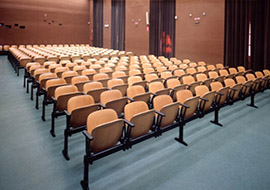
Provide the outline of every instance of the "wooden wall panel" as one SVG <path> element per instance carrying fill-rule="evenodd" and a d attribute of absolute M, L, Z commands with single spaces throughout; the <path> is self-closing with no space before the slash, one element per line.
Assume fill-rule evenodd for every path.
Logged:
<path fill-rule="evenodd" d="M 12 29 L 7 29 L 4 27 L 0 27 L 0 44 L 38 44 L 83 43 L 89 43 L 89 27 L 88 23 L 89 19 L 89 0 L 67 0 L 63 1 L 47 0 L 15 0 L 11 1 L 7 0 L 1 0 L 0 9 L 0 22 L 5 24 L 12 25 Z M 24 30 L 14 26 L 15 23 L 26 27 Z M 62 26 L 58 26 L 61 22 Z"/>
<path fill-rule="evenodd" d="M 137 55 L 148 55 L 149 53 L 149 32 L 147 31 L 146 20 L 146 14 L 147 10 L 149 13 L 149 0 L 126 0 L 126 37 L 125 50 L 134 52 Z M 135 24 L 135 22 L 138 22 L 138 25 Z M 138 20 L 141 19 L 141 21 Z"/>
<path fill-rule="evenodd" d="M 105 48 L 109 48 L 110 50 L 111 46 L 111 0 L 103 0 L 104 9 L 103 10 L 103 25 L 104 25 L 108 24 L 109 26 L 110 27 L 106 28 L 103 26 L 103 47 Z"/>
<path fill-rule="evenodd" d="M 210 64 L 214 64 L 219 62 L 223 62 L 224 50 L 224 22 L 225 0 L 176 0 L 176 14 L 178 18 L 176 21 L 176 57 L 182 59 L 189 58 L 195 61 L 203 60 Z M 200 17 L 200 24 L 195 24 L 193 19 L 198 17 Z M 205 12 L 207 16 L 202 16 L 203 12 Z M 192 13 L 192 17 L 188 16 Z"/>

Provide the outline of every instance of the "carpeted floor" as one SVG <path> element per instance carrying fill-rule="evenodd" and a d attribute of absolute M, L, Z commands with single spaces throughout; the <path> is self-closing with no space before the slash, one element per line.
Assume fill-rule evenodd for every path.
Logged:
<path fill-rule="evenodd" d="M 178 134 L 177 128 L 167 132 L 158 138 L 153 138 L 138 144 L 126 152 L 122 151 L 96 161 L 90 168 L 90 189 L 95 190 L 165 190 L 170 189 L 195 190 L 224 189 L 261 190 L 270 188 L 270 113 L 270 90 L 256 95 L 255 102 L 259 109 L 255 109 L 247 106 L 250 100 L 239 101 L 233 105 L 222 108 L 220 112 L 220 122 L 225 126 L 221 128 L 208 122 L 213 118 L 213 112 L 201 118 L 188 123 L 185 127 L 185 140 L 190 146 L 186 147 L 177 143 L 174 139 Z M 56 137 L 54 138 L 49 134 L 51 106 L 47 107 L 46 117 L 48 121 L 44 122 L 40 118 L 41 110 L 35 110 L 35 102 L 30 100 L 30 96 L 23 87 L 23 71 L 21 70 L 19 78 L 16 76 L 6 56 L 0 56 L 0 63 L 0 190 L 74 190 L 81 189 L 80 184 L 83 174 L 84 139 L 81 133 L 73 135 L 70 139 L 70 161 L 66 161 L 61 154 L 63 147 L 63 134 L 65 123 L 65 117 L 56 118 Z"/>

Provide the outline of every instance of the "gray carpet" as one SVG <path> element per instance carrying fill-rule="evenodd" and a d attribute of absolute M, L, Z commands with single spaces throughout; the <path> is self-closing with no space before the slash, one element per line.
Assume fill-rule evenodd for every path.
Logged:
<path fill-rule="evenodd" d="M 192 121 L 185 126 L 185 140 L 190 146 L 186 147 L 173 140 L 178 134 L 178 129 L 174 129 L 165 133 L 159 138 L 153 138 L 138 144 L 126 152 L 122 151 L 96 161 L 90 168 L 90 189 L 95 190 L 104 190 L 108 189 L 123 190 L 133 190 L 142 189 L 147 190 L 182 189 L 186 190 L 223 189 L 252 190 L 270 189 L 270 114 L 270 90 L 255 95 L 255 103 L 260 109 L 256 109 L 246 106 L 250 99 L 238 102 L 233 105 L 222 108 L 220 112 L 220 122 L 224 125 L 223 129 L 208 122 L 214 117 L 212 112 L 203 118 Z M 65 122 L 65 117 L 56 118 L 56 137 L 54 138 L 49 134 L 51 105 L 47 107 L 46 122 L 41 121 L 41 111 L 34 108 L 35 102 L 30 100 L 29 95 L 22 86 L 23 82 L 23 70 L 20 71 L 20 77 L 16 76 L 6 56 L 0 56 L 0 63 L 0 158 L 0 190 L 13 190 L 17 189 L 24 190 L 70 190 L 81 189 L 80 184 L 83 174 L 84 139 L 81 133 L 73 135 L 70 140 L 70 161 L 66 161 L 61 154 L 63 146 L 63 133 Z"/>

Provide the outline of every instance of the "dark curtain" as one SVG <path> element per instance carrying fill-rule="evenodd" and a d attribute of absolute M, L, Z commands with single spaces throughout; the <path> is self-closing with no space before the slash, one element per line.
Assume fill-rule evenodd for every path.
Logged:
<path fill-rule="evenodd" d="M 251 55 L 251 68 L 255 71 L 259 70 L 263 70 L 265 68 L 269 68 L 270 66 L 270 29 L 270 5 L 269 0 L 258 0 L 252 2 L 251 11 L 251 42 L 252 46 Z"/>
<path fill-rule="evenodd" d="M 112 5 L 111 16 L 111 47 L 112 49 L 121 50 L 125 50 L 125 0 L 112 0 L 111 7 Z"/>
<path fill-rule="evenodd" d="M 93 3 L 93 46 L 98 47 L 103 47 L 103 0 L 94 0 Z"/>
<path fill-rule="evenodd" d="M 249 8 L 250 8 L 248 0 L 226 0 L 225 7 L 225 34 L 224 63 L 226 66 L 235 67 L 241 65 L 247 68 L 250 68 L 248 57 L 248 46 L 249 24 Z"/>
<path fill-rule="evenodd" d="M 176 56 L 175 55 L 175 17 L 176 5 L 175 0 L 165 0 L 167 1 L 159 0 L 151 0 L 150 3 L 150 27 L 149 40 L 150 54 L 153 54 L 157 56 L 162 55 L 168 58 Z"/>

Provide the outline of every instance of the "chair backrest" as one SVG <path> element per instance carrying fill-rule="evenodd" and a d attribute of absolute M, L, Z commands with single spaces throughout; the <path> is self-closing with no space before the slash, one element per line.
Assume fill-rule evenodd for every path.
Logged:
<path fill-rule="evenodd" d="M 163 113 L 164 115 L 165 113 L 165 117 L 162 118 L 161 126 L 159 127 L 164 127 L 169 125 L 173 123 L 176 119 L 178 115 L 178 109 L 179 105 L 178 103 L 174 103 L 172 98 L 168 95 L 162 95 L 155 97 L 153 101 L 154 109 Z"/>
<path fill-rule="evenodd" d="M 122 119 L 118 119 L 117 115 L 115 111 L 111 109 L 106 109 L 102 110 L 96 111 L 90 114 L 87 119 L 87 129 L 88 133 L 92 135 L 93 139 L 90 144 L 91 150 L 95 153 L 105 150 L 112 147 L 116 145 L 120 139 L 122 135 L 123 125 L 123 121 Z"/>
<path fill-rule="evenodd" d="M 263 78 L 264 76 L 262 72 L 261 71 L 257 71 L 255 72 L 256 78 Z"/>
<path fill-rule="evenodd" d="M 194 116 L 195 113 L 198 108 L 199 100 L 199 96 L 197 96 L 193 97 L 192 92 L 189 90 L 180 90 L 176 93 L 177 101 L 181 103 L 189 106 L 190 107 L 186 109 L 185 117 L 182 119 L 186 119 L 191 117 Z M 181 110 L 186 108 L 184 108 L 182 106 Z M 183 113 L 182 110 L 181 113 Z"/>
<path fill-rule="evenodd" d="M 153 82 L 149 84 L 149 92 L 155 93 L 160 90 L 163 90 L 164 88 L 164 87 L 163 83 L 159 82 Z"/>
<path fill-rule="evenodd" d="M 193 74 L 197 72 L 195 68 L 187 68 L 186 71 L 186 73 L 191 74 Z"/>
<path fill-rule="evenodd" d="M 103 73 L 98 73 L 94 75 L 93 78 L 94 81 L 98 81 L 104 79 L 108 79 L 109 77 L 107 74 Z"/>
<path fill-rule="evenodd" d="M 244 84 L 246 82 L 246 78 L 243 76 L 236 76 L 236 78 L 235 78 L 238 84 Z"/>
<path fill-rule="evenodd" d="M 140 94 L 144 94 L 145 92 L 145 90 L 142 86 L 138 85 L 134 85 L 136 86 L 132 86 L 127 89 L 127 96 L 131 98 L 133 98 L 135 96 Z"/>
<path fill-rule="evenodd" d="M 112 79 L 108 81 L 108 88 L 113 88 L 115 86 L 124 84 L 124 81 L 121 79 Z"/>
<path fill-rule="evenodd" d="M 147 105 L 145 102 L 141 101 L 135 101 L 137 102 L 133 102 L 126 105 L 124 111 L 125 115 L 125 119 L 126 119 L 135 125 L 135 126 L 131 131 L 131 135 L 130 135 L 133 139 L 143 135 L 149 132 L 149 131 L 153 125 L 154 117 L 155 113 L 154 110 L 149 110 Z"/>
<path fill-rule="evenodd" d="M 195 82 L 195 79 L 191 76 L 185 76 L 183 77 L 182 78 L 183 84 L 185 84 L 189 85 L 194 82 Z"/>
<path fill-rule="evenodd" d="M 159 76 L 158 78 L 157 74 L 152 73 L 150 74 L 146 74 L 145 76 L 145 80 L 149 82 L 153 81 L 151 80 L 159 79 Z"/>
<path fill-rule="evenodd" d="M 98 82 L 90 82 L 92 83 L 88 83 L 84 84 L 83 89 L 84 92 L 86 93 L 91 90 L 100 89 L 98 88 L 103 88 L 103 87 L 102 83 Z"/>
<path fill-rule="evenodd" d="M 228 88 L 233 88 L 234 84 L 235 86 L 235 81 L 233 79 L 229 78 L 227 79 L 225 79 L 224 82 L 225 86 L 230 87 Z"/>
<path fill-rule="evenodd" d="M 263 72 L 265 76 L 270 76 L 270 71 L 268 69 L 264 69 Z"/>
<path fill-rule="evenodd" d="M 64 86 L 58 87 L 55 91 L 55 96 L 56 100 L 62 95 L 64 95 L 70 93 L 78 92 L 78 91 L 77 87 L 72 85 L 67 85 L 69 86 Z"/>
<path fill-rule="evenodd" d="M 210 79 L 211 78 L 215 78 L 219 77 L 219 74 L 215 71 L 211 71 L 208 73 Z"/>
<path fill-rule="evenodd" d="M 173 71 L 173 75 L 177 76 L 181 76 L 185 74 L 186 74 L 184 70 L 182 69 L 176 69 Z"/>
<path fill-rule="evenodd" d="M 166 84 L 168 88 L 173 88 L 171 89 L 175 88 L 175 87 L 180 85 L 180 81 L 178 79 L 174 78 L 167 80 L 167 83 Z"/>
<path fill-rule="evenodd" d="M 102 92 L 100 98 L 100 103 L 104 105 L 110 101 L 115 100 L 121 98 L 122 98 L 122 93 L 118 90 L 107 90 L 109 91 Z"/>
<path fill-rule="evenodd" d="M 197 66 L 197 71 L 200 72 L 205 72 L 207 70 L 205 66 L 199 66 L 198 68 Z"/>
<path fill-rule="evenodd" d="M 202 111 L 205 111 L 210 109 L 215 99 L 215 93 L 217 92 L 213 91 L 209 91 L 208 87 L 205 85 L 200 85 L 196 87 L 195 88 L 196 95 L 204 98 L 208 100 L 209 101 L 204 102 L 202 101 L 204 100 L 200 101 L 204 103 L 199 104 Z"/>
<path fill-rule="evenodd" d="M 246 76 L 247 80 L 255 81 L 254 80 L 256 79 L 255 75 L 251 73 L 247 73 Z"/>
<path fill-rule="evenodd" d="M 229 73 L 232 74 L 237 74 L 238 72 L 236 68 L 229 68 Z"/>
<path fill-rule="evenodd" d="M 222 63 L 218 63 L 215 65 L 217 66 L 215 67 L 220 69 L 224 68 L 224 65 Z"/>
<path fill-rule="evenodd" d="M 52 86 L 59 85 L 63 85 L 67 84 L 65 80 L 61 78 L 57 78 L 59 79 L 52 79 L 47 81 L 45 87 L 46 85 L 46 90 L 47 92 L 49 87 L 50 88 Z"/>
<path fill-rule="evenodd" d="M 44 86 L 45 88 L 46 81 L 50 79 L 56 79 L 57 77 L 58 76 L 54 73 L 44 73 L 42 74 L 41 74 L 39 78 L 40 86 L 41 90 Z"/>
<path fill-rule="evenodd" d="M 220 71 L 219 69 L 220 76 L 228 76 L 229 74 L 227 70 L 225 69 L 221 69 Z"/>
<path fill-rule="evenodd" d="M 142 78 L 139 76 L 132 76 L 128 78 L 128 82 L 129 86 L 132 86 L 134 83 L 142 81 Z"/>
<path fill-rule="evenodd" d="M 164 71 L 160 73 L 161 77 L 161 78 L 166 79 L 173 76 L 171 72 L 172 71 Z"/>
<path fill-rule="evenodd" d="M 198 65 L 203 66 L 207 65 L 206 64 L 205 61 L 198 61 Z"/>
<path fill-rule="evenodd" d="M 129 75 L 132 76 L 139 74 L 141 74 L 141 71 L 137 69 L 133 69 L 129 71 Z"/>
<path fill-rule="evenodd" d="M 207 86 L 203 85 L 200 85 L 196 87 L 195 88 L 196 95 L 201 96 L 199 97 L 203 97 L 207 92 L 208 94 L 209 90 Z"/>
<path fill-rule="evenodd" d="M 198 73 L 200 74 L 196 74 L 197 81 L 204 81 L 208 79 L 206 74 L 202 73 Z"/>
<path fill-rule="evenodd" d="M 245 72 L 246 70 L 244 66 L 238 66 L 237 68 L 239 72 Z"/>
<path fill-rule="evenodd" d="M 213 65 L 208 65 L 206 66 L 208 70 L 215 70 L 217 68 Z"/>
<path fill-rule="evenodd" d="M 86 76 L 82 75 L 78 76 L 76 76 L 71 79 L 71 84 L 74 85 L 81 82 L 88 82 L 89 80 L 90 79 Z"/>
<path fill-rule="evenodd" d="M 114 79 L 119 77 L 123 77 L 127 75 L 126 74 L 124 71 L 117 71 L 112 73 L 112 78 L 114 78 Z"/>
<path fill-rule="evenodd" d="M 93 69 L 86 69 L 82 71 L 82 75 L 96 74 L 96 71 Z"/>
<path fill-rule="evenodd" d="M 72 76 L 76 76 L 79 74 L 75 71 L 67 71 L 62 73 L 62 78 L 71 77 Z"/>
<path fill-rule="evenodd" d="M 78 95 L 80 96 L 76 96 L 69 99 L 67 107 L 67 110 L 71 115 L 73 111 L 79 108 L 93 104 L 94 104 L 94 100 L 92 96 L 88 95 Z"/>

